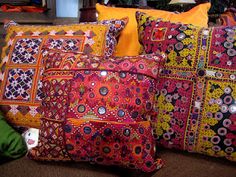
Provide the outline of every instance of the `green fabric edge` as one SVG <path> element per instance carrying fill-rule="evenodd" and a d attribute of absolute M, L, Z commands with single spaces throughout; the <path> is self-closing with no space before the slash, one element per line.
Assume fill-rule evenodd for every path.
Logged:
<path fill-rule="evenodd" d="M 10 158 L 14 158 L 12 159 L 18 158 L 26 154 L 27 150 L 27 147 L 25 142 L 22 136 L 11 127 L 6 121 L 2 113 L 0 111 L 0 159 L 1 159 L 5 157 Z"/>

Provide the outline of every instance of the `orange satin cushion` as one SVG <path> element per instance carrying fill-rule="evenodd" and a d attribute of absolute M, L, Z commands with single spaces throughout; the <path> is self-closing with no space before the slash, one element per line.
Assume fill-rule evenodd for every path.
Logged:
<path fill-rule="evenodd" d="M 173 22 L 180 22 L 186 24 L 192 24 L 196 26 L 205 27 L 209 26 L 208 25 L 208 11 L 210 8 L 211 4 L 209 3 L 205 3 L 197 6 L 186 12 L 180 13 L 181 14 L 176 14 L 172 12 L 160 10 L 148 9 L 123 8 L 111 7 L 103 6 L 105 5 L 96 4 L 96 8 L 98 13 L 98 20 L 112 19 L 114 18 L 119 19 L 128 16 L 129 20 L 129 22 L 121 33 L 115 53 L 116 56 L 134 56 L 139 54 L 140 49 L 140 45 L 138 40 L 137 23 L 135 17 L 135 12 L 138 10 L 142 12 L 144 12 L 151 16 L 153 16 L 156 18 L 160 18 Z"/>

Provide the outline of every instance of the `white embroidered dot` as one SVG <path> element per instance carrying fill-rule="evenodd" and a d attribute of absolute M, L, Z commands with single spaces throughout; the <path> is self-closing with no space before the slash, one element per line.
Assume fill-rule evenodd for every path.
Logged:
<path fill-rule="evenodd" d="M 216 72 L 214 71 L 206 70 L 206 75 L 209 76 L 215 76 Z"/>
<path fill-rule="evenodd" d="M 101 76 L 106 76 L 107 75 L 107 71 L 101 71 Z"/>
<path fill-rule="evenodd" d="M 195 107 L 200 109 L 201 103 L 202 102 L 199 102 L 195 101 Z"/>
<path fill-rule="evenodd" d="M 230 75 L 230 79 L 235 80 L 236 76 L 235 78 L 235 75 L 231 74 L 233 75 Z"/>
<path fill-rule="evenodd" d="M 235 114 L 236 112 L 236 104 L 232 104 L 234 105 L 230 105 L 229 110 L 232 114 Z"/>
<path fill-rule="evenodd" d="M 231 66 L 232 65 L 232 61 L 227 61 L 227 65 Z"/>
<path fill-rule="evenodd" d="M 209 35 L 209 31 L 207 30 L 203 30 L 203 35 Z"/>

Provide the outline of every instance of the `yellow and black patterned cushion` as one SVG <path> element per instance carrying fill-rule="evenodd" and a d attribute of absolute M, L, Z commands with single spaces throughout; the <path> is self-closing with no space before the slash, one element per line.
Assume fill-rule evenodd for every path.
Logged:
<path fill-rule="evenodd" d="M 161 51 L 166 52 L 167 58 L 164 68 L 160 77 L 159 86 L 158 104 L 159 114 L 157 119 L 155 132 L 158 143 L 166 147 L 180 149 L 208 154 L 214 156 L 224 156 L 231 160 L 236 161 L 236 27 L 227 27 L 203 28 L 185 24 L 168 22 L 153 18 L 141 12 L 136 12 L 137 18 L 140 42 L 143 46 L 143 53 L 151 53 Z"/>

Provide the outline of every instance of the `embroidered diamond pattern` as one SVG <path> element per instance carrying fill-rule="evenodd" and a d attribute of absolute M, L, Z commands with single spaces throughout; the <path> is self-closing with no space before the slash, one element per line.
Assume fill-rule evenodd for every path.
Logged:
<path fill-rule="evenodd" d="M 20 39 L 16 42 L 15 47 L 12 54 L 12 62 L 14 63 L 23 64 L 21 63 L 33 64 L 37 62 L 38 55 L 39 53 L 39 47 L 42 41 L 42 39 L 41 38 L 37 39 L 31 38 L 33 39 L 27 38 L 23 39 Z"/>
<path fill-rule="evenodd" d="M 41 101 L 42 100 L 44 95 L 42 91 L 42 81 L 40 80 L 39 79 L 37 92 L 36 99 L 36 100 Z"/>
<path fill-rule="evenodd" d="M 49 145 L 50 144 L 46 144 L 45 146 L 44 144 L 45 149 L 47 149 L 47 150 L 51 148 Z"/>
<path fill-rule="evenodd" d="M 43 85 L 41 79 L 42 79 L 43 71 L 45 70 L 41 69 L 40 68 L 40 73 L 37 89 L 36 100 L 39 101 L 41 101 L 44 97 L 44 95 L 42 89 Z"/>
<path fill-rule="evenodd" d="M 61 48 L 63 41 L 63 39 L 57 39 L 49 38 L 46 43 L 47 46 L 48 44 L 48 48 L 51 49 L 62 49 L 62 46 Z"/>
<path fill-rule="evenodd" d="M 26 115 L 30 110 L 31 109 L 27 106 L 18 106 L 18 108 L 17 108 L 20 112 L 22 115 Z"/>
<path fill-rule="evenodd" d="M 36 117 L 34 116 L 38 114 L 37 109 L 37 107 L 35 106 L 30 106 L 29 109 L 30 107 L 30 112 L 29 110 L 30 115 L 32 115 L 34 117 Z"/>
<path fill-rule="evenodd" d="M 81 51 L 81 47 L 83 43 L 84 42 L 80 39 L 65 39 L 63 45 L 63 49 L 66 50 L 77 51 Z"/>
<path fill-rule="evenodd" d="M 4 94 L 4 99 L 13 100 L 23 100 L 25 101 L 30 99 L 30 94 L 32 87 L 32 82 L 35 71 L 34 69 L 10 69 L 9 71 Z"/>
<path fill-rule="evenodd" d="M 10 111 L 13 115 L 15 115 L 20 111 L 17 109 L 18 105 L 10 105 L 11 108 Z"/>
<path fill-rule="evenodd" d="M 63 144 L 64 136 L 63 129 L 61 123 L 56 122 L 52 121 L 45 120 L 42 124 L 42 129 L 40 138 L 39 143 L 38 149 L 40 153 L 38 155 L 43 157 L 52 158 L 52 157 L 63 158 L 67 157 L 66 153 L 65 155 L 65 150 Z"/>
<path fill-rule="evenodd" d="M 48 48 L 53 49 L 61 49 L 69 51 L 80 51 L 82 50 L 81 46 L 82 47 L 84 41 L 83 37 L 81 40 L 81 38 L 69 39 L 65 38 L 64 40 L 63 38 L 57 39 L 49 38 L 46 43 L 47 46 L 48 44 Z"/>

